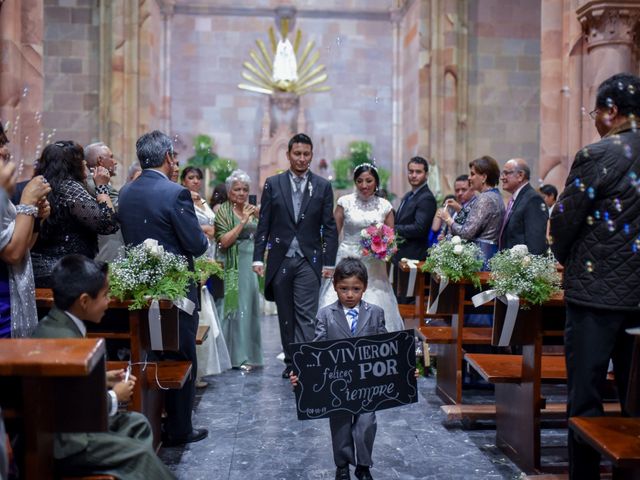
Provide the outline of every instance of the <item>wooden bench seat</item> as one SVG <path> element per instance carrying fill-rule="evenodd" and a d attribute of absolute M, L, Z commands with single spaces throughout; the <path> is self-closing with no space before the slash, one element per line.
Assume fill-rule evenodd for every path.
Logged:
<path fill-rule="evenodd" d="M 488 354 L 468 354 L 464 355 L 467 361 L 484 379 L 490 383 L 520 383 L 522 376 L 522 355 Z M 542 360 L 541 381 L 551 383 L 562 382 L 566 382 L 567 374 L 564 356 L 556 355 L 543 355 Z"/>
<path fill-rule="evenodd" d="M 146 380 L 149 388 L 157 390 L 162 389 L 178 389 L 182 388 L 189 376 L 192 368 L 191 362 L 185 361 L 180 361 L 164 360 L 158 363 L 149 362 L 145 371 Z M 107 370 L 127 369 L 128 362 L 110 362 L 107 363 Z"/>
<path fill-rule="evenodd" d="M 640 418 L 615 417 L 573 417 L 569 419 L 569 427 L 595 449 L 612 462 L 614 466 L 623 469 L 636 470 L 640 471 Z M 629 476 L 623 478 L 633 478 Z"/>
<path fill-rule="evenodd" d="M 423 326 L 418 329 L 424 335 L 426 343 L 435 344 L 452 344 L 456 343 L 456 339 L 452 336 L 452 328 L 447 326 Z M 492 328 L 488 327 L 466 327 L 463 329 L 462 342 L 464 344 L 487 345 L 491 344 L 492 336 Z"/>
<path fill-rule="evenodd" d="M 199 325 L 198 328 L 196 336 L 196 345 L 201 345 L 208 337 L 210 330 L 210 326 L 204 325 Z"/>

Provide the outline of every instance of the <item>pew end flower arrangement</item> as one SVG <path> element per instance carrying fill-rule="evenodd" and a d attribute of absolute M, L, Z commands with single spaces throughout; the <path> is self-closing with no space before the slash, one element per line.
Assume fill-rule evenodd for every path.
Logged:
<path fill-rule="evenodd" d="M 166 251 L 155 239 L 148 239 L 140 245 L 125 248 L 124 252 L 115 261 L 110 264 L 109 273 L 110 294 L 121 301 L 130 300 L 129 310 L 136 310 L 148 307 L 150 300 L 157 300 L 164 299 L 174 302 L 186 296 L 190 283 L 214 275 L 222 276 L 222 269 L 218 264 L 207 259 L 196 259 L 196 272 L 190 272 L 186 258 Z"/>
<path fill-rule="evenodd" d="M 510 249 L 504 250 L 495 255 L 489 262 L 491 272 L 489 280 L 489 284 L 498 296 L 509 294 L 517 296 L 521 301 L 520 308 L 527 309 L 531 305 L 539 305 L 547 301 L 556 293 L 560 291 L 561 277 L 557 270 L 555 259 L 551 256 L 529 254 L 526 245 L 516 245 Z"/>
<path fill-rule="evenodd" d="M 382 223 L 375 223 L 366 228 L 361 230 L 360 240 L 361 252 L 364 257 L 371 257 L 376 258 L 385 262 L 389 261 L 397 251 L 397 240 L 394 229 Z"/>
<path fill-rule="evenodd" d="M 482 255 L 479 247 L 473 243 L 464 241 L 459 236 L 455 236 L 450 239 L 444 240 L 429 248 L 427 257 L 422 267 L 422 271 L 427 271 L 454 282 L 465 280 L 471 281 L 476 288 L 479 288 L 481 284 L 477 272 L 481 269 L 483 264 Z"/>

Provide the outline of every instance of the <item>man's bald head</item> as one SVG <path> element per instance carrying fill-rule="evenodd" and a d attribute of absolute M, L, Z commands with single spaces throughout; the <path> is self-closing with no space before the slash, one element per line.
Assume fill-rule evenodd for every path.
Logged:
<path fill-rule="evenodd" d="M 97 166 L 103 166 L 108 170 L 111 176 L 115 176 L 117 163 L 110 148 L 104 142 L 97 142 L 89 145 L 84 148 L 84 153 L 85 159 L 89 168 L 94 168 Z"/>
<path fill-rule="evenodd" d="M 501 180 L 503 189 L 508 192 L 513 194 L 515 192 L 523 185 L 529 182 L 530 178 L 530 169 L 526 161 L 521 158 L 513 158 L 506 162 L 501 173 Z"/>

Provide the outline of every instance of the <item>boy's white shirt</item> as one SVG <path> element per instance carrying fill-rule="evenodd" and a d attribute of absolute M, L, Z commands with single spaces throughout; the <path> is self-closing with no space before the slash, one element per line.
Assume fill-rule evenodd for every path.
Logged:
<path fill-rule="evenodd" d="M 353 319 L 351 316 L 347 315 L 347 312 L 353 308 L 348 308 L 343 305 L 340 302 L 340 304 L 343 309 L 346 318 L 350 328 L 352 327 Z M 360 303 L 352 309 L 356 310 L 358 317 L 359 315 Z"/>
<path fill-rule="evenodd" d="M 82 321 L 77 317 L 68 311 L 63 311 L 74 323 L 80 331 L 83 338 L 87 338 L 86 337 L 87 332 L 86 327 Z M 114 391 L 110 389 L 106 392 L 111 396 L 112 401 L 111 404 L 111 409 L 108 413 L 110 417 L 116 414 L 118 410 L 118 402 L 117 397 Z"/>

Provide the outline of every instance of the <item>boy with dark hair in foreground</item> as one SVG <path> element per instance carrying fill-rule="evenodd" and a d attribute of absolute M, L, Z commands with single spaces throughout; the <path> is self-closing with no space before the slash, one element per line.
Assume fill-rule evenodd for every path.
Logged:
<path fill-rule="evenodd" d="M 107 383 L 112 389 L 108 391 L 109 431 L 96 433 L 56 433 L 54 444 L 54 455 L 64 473 L 83 474 L 109 474 L 120 478 L 145 480 L 150 479 L 173 479 L 174 477 L 156 455 L 153 446 L 153 434 L 145 416 L 136 412 L 117 412 L 118 401 L 125 402 L 130 399 L 136 378 L 131 376 L 124 382 L 124 371 L 107 371 Z M 51 277 L 55 307 L 39 323 L 33 335 L 37 338 L 82 338 L 86 336 L 85 322 L 99 323 L 109 306 L 108 264 L 91 260 L 81 255 L 67 255 L 60 260 L 53 269 Z"/>
<path fill-rule="evenodd" d="M 363 301 L 362 297 L 367 287 L 368 277 L 366 267 L 359 259 L 348 257 L 340 261 L 336 267 L 333 276 L 333 283 L 338 297 L 337 301 L 318 310 L 314 341 L 337 340 L 337 339 L 387 333 L 383 310 L 379 307 Z M 372 450 L 377 428 L 375 411 L 356 415 L 338 415 L 330 418 L 330 425 L 334 459 L 336 466 L 336 480 L 350 480 L 349 464 L 356 465 L 355 474 L 359 480 L 371 480 Z M 298 378 L 293 372 L 289 380 L 296 387 Z"/>

